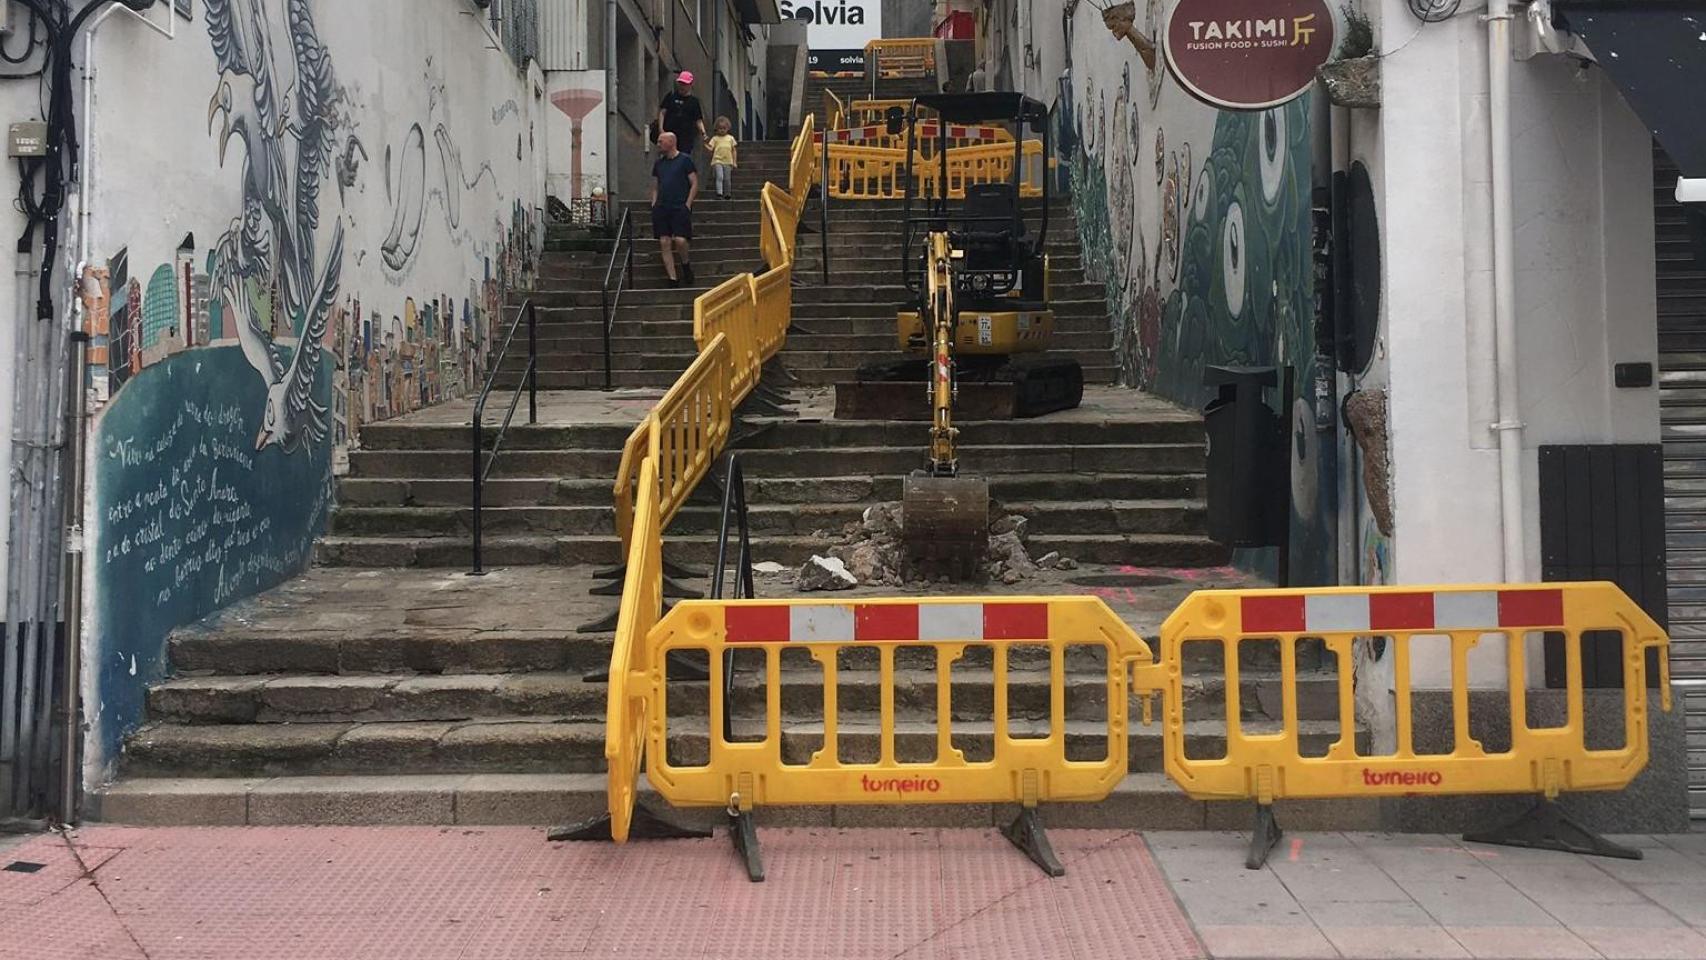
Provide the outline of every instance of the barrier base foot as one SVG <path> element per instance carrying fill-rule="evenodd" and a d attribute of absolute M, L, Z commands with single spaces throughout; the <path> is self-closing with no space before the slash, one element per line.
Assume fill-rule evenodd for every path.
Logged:
<path fill-rule="evenodd" d="M 675 599 L 702 599 L 704 594 L 678 582 L 669 575 L 662 577 L 662 596 Z M 589 589 L 588 594 L 594 596 L 621 596 L 624 588 L 624 581 L 618 580 L 602 584 Z"/>
<path fill-rule="evenodd" d="M 737 853 L 742 857 L 750 882 L 764 882 L 765 875 L 760 846 L 753 817 L 749 811 L 732 811 L 729 815 L 729 826 L 731 839 Z"/>
<path fill-rule="evenodd" d="M 713 836 L 710 830 L 680 825 L 652 811 L 645 804 L 635 803 L 629 829 L 630 839 L 703 839 Z M 605 814 L 580 823 L 554 827 L 547 834 L 547 841 L 612 841 L 610 815 Z"/>
<path fill-rule="evenodd" d="M 1642 851 L 1615 843 L 1588 829 L 1553 801 L 1542 799 L 1526 813 L 1511 821 L 1490 831 L 1463 835 L 1463 841 L 1547 850 L 1634 860 L 1643 859 Z"/>
<path fill-rule="evenodd" d="M 1017 817 L 1003 829 L 1003 834 L 1031 860 L 1035 863 L 1050 877 L 1061 877 L 1067 872 L 1056 856 L 1042 824 L 1037 809 L 1033 807 L 1022 808 Z"/>
<path fill-rule="evenodd" d="M 1284 834 L 1277 822 L 1270 804 L 1258 804 L 1256 808 L 1255 822 L 1245 864 L 1247 869 L 1256 870 L 1264 866 L 1270 853 Z"/>
<path fill-rule="evenodd" d="M 660 565 L 665 576 L 681 579 L 701 579 L 709 575 L 704 572 L 692 570 L 664 560 Z M 593 579 L 622 581 L 626 579 L 627 567 L 625 563 L 612 567 L 595 569 L 591 575 Z M 620 593 L 619 585 L 616 593 Z"/>
<path fill-rule="evenodd" d="M 614 632 L 618 622 L 620 612 L 617 608 L 602 618 L 578 625 L 574 631 L 579 634 L 596 634 Z M 672 609 L 672 605 L 666 602 L 661 605 L 660 616 L 667 613 Z"/>
<path fill-rule="evenodd" d="M 702 666 L 687 657 L 684 653 L 677 651 L 666 655 L 667 679 L 671 681 L 704 681 L 709 679 L 708 668 Z M 608 670 L 582 675 L 582 681 L 588 683 L 608 682 Z"/>

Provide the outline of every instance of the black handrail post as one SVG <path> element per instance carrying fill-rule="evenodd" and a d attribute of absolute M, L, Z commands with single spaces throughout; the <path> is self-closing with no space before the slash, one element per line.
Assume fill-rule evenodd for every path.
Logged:
<path fill-rule="evenodd" d="M 529 424 L 538 424 L 537 397 L 537 380 L 538 364 L 536 318 L 537 308 L 530 299 L 526 305 L 529 337 L 528 387 L 529 393 Z"/>
<path fill-rule="evenodd" d="M 601 306 L 603 326 L 604 381 L 602 390 L 609 391 L 613 389 L 612 333 L 614 308 L 619 305 L 622 289 L 633 268 L 633 239 L 631 225 L 631 209 L 624 206 L 601 287 Z M 612 278 L 619 257 L 624 261 L 623 271 L 617 275 L 614 302 L 611 294 Z"/>
<path fill-rule="evenodd" d="M 483 394 L 476 404 L 473 416 L 472 489 L 472 555 L 473 565 L 472 576 L 483 576 L 482 555 L 482 498 L 483 474 L 482 466 L 483 442 L 482 419 L 485 398 Z"/>

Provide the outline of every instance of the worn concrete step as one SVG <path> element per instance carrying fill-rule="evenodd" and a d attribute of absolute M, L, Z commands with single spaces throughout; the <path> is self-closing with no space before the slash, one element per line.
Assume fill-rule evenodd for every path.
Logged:
<path fill-rule="evenodd" d="M 184 627 L 171 634 L 168 657 L 177 673 L 230 677 L 276 674 L 496 674 L 567 671 L 578 675 L 607 668 L 610 658 L 610 635 L 577 635 L 575 626 L 599 618 L 615 600 L 591 597 L 566 597 L 563 624 L 556 631 L 497 631 L 474 633 L 421 626 L 412 628 L 404 635 L 385 634 L 352 623 L 347 631 L 304 633 L 275 628 L 235 625 L 216 628 Z"/>
<path fill-rule="evenodd" d="M 1170 568 L 1222 566 L 1229 560 L 1230 550 L 1201 536 L 1180 534 L 1043 534 L 1030 537 L 1028 547 L 1035 556 L 1054 551 L 1080 562 Z M 471 544 L 466 537 L 350 537 L 326 536 L 315 543 L 315 564 L 327 567 L 466 567 L 472 564 Z M 492 567 L 600 564 L 614 562 L 620 551 L 615 536 L 491 535 L 483 540 L 484 563 Z M 831 546 L 821 538 L 789 536 L 754 536 L 753 547 L 756 558 L 797 565 Z M 678 562 L 702 565 L 713 563 L 717 547 L 713 536 L 670 536 L 670 556 Z"/>
<path fill-rule="evenodd" d="M 93 820 L 143 826 L 338 825 L 516 825 L 545 826 L 590 820 L 606 812 L 608 780 L 604 773 L 528 774 L 241 778 L 126 778 L 98 788 L 91 794 Z M 1247 803 L 1193 801 L 1161 773 L 1133 773 L 1122 780 L 1105 800 L 1092 803 L 1044 803 L 1039 810 L 1044 823 L 1053 829 L 1247 830 L 1251 812 Z M 1014 819 L 1018 807 L 1004 804 L 911 805 L 893 804 L 855 804 L 838 806 L 760 807 L 754 814 L 759 827 L 951 827 L 989 830 L 988 843 L 1003 848 L 1007 842 L 993 831 Z M 1372 830 L 1381 828 L 1378 799 L 1323 801 L 1278 801 L 1279 820 L 1290 830 Z M 718 808 L 673 809 L 640 777 L 638 801 L 676 821 L 708 828 L 727 826 L 727 816 Z M 766 855 L 773 870 L 788 871 L 788 862 Z"/>
<path fill-rule="evenodd" d="M 832 268 L 830 284 L 804 283 L 794 289 L 795 302 L 870 302 L 875 299 L 890 303 L 899 303 L 906 299 L 905 286 L 899 282 L 899 272 L 895 272 L 896 283 L 884 293 L 865 286 L 842 282 Z M 603 294 L 599 286 L 564 281 L 538 287 L 514 298 L 513 303 L 530 300 L 540 307 L 585 306 L 600 306 Z M 696 296 L 725 279 L 700 275 L 692 287 L 626 290 L 621 298 L 623 307 L 690 304 Z M 1080 299 L 1099 291 L 1099 285 L 1088 283 L 1062 283 L 1050 293 L 1060 299 Z"/>
<path fill-rule="evenodd" d="M 544 715 L 596 720 L 603 716 L 608 698 L 604 683 L 586 683 L 577 672 L 530 672 L 510 674 L 320 675 L 180 677 L 152 687 L 148 693 L 148 715 L 153 720 L 182 724 L 198 724 L 468 720 L 480 717 L 512 715 Z"/>
<path fill-rule="evenodd" d="M 586 682 L 578 672 L 534 672 L 514 674 L 389 675 L 318 675 L 183 677 L 153 686 L 147 694 L 150 720 L 179 724 L 220 724 L 468 720 L 488 716 L 545 715 L 597 721 L 604 717 L 607 704 L 606 685 Z M 780 679 L 780 706 L 786 717 L 821 717 L 825 693 L 823 670 L 809 667 L 809 650 L 783 657 Z M 1008 716 L 1032 720 L 1047 719 L 1051 709 L 1051 675 L 1047 667 L 1015 653 L 1013 666 L 1006 675 Z M 1089 671 L 1071 657 L 1063 677 L 1066 718 L 1070 720 L 1104 720 L 1107 714 L 1107 673 L 1099 655 Z M 950 714 L 957 720 L 990 719 L 994 709 L 994 676 L 986 655 L 976 659 L 983 666 L 953 666 Z M 893 700 L 898 717 L 934 716 L 938 673 L 931 667 L 896 669 Z M 880 674 L 847 661 L 837 673 L 837 709 L 852 714 L 874 714 L 882 707 Z M 1277 674 L 1248 674 L 1241 676 L 1241 718 L 1278 720 L 1282 697 Z M 1187 676 L 1184 709 L 1188 720 L 1224 718 L 1226 705 L 1224 676 Z M 734 717 L 756 719 L 765 716 L 767 696 L 762 671 L 749 669 L 752 659 L 737 662 L 732 702 Z M 1299 674 L 1298 715 L 1307 721 L 1336 719 L 1336 686 L 1331 678 Z M 708 717 L 708 688 L 705 682 L 670 682 L 667 697 L 670 717 Z M 1132 696 L 1127 715 L 1141 717 L 1139 699 Z M 902 662 L 914 662 L 921 651 L 908 650 Z"/>
<path fill-rule="evenodd" d="M 1204 495 L 1203 477 L 1190 475 L 1065 474 L 1001 475 L 991 479 L 991 496 L 998 500 L 1015 502 L 1052 498 L 1082 500 L 1104 495 L 1120 499 L 1168 499 L 1201 500 Z M 874 501 L 899 501 L 903 495 L 901 476 L 830 478 L 746 478 L 748 504 L 797 504 L 836 503 L 866 505 Z M 338 501 L 341 506 L 461 506 L 471 503 L 471 484 L 465 479 L 387 479 L 339 477 Z M 608 506 L 612 501 L 611 482 L 605 479 L 493 478 L 483 488 L 483 501 L 489 506 L 567 505 Z"/>
<path fill-rule="evenodd" d="M 1200 419 L 1184 411 L 1165 410 L 1147 417 L 1135 414 L 1131 419 L 1109 420 L 1062 419 L 1054 416 L 1020 420 L 960 421 L 964 433 L 988 444 L 1091 445 L 1112 443 L 1201 442 L 1204 433 Z M 918 424 L 871 420 L 808 419 L 754 419 L 763 430 L 742 440 L 741 449 L 831 449 L 845 446 L 916 445 L 921 429 Z M 505 450 L 619 449 L 634 428 L 628 423 L 607 423 L 566 426 L 513 424 L 503 440 Z M 472 435 L 467 425 L 416 424 L 388 421 L 362 425 L 362 449 L 369 451 L 402 450 L 466 451 Z"/>
<path fill-rule="evenodd" d="M 349 774 L 596 772 L 604 769 L 605 723 L 538 716 L 510 716 L 467 721 L 338 723 L 148 724 L 127 738 L 121 768 L 126 776 L 213 776 L 238 777 Z M 872 763 L 878 760 L 882 727 L 874 714 L 843 714 L 838 717 L 838 753 L 843 763 Z M 706 719 L 678 718 L 667 725 L 670 760 L 678 765 L 702 765 L 708 756 L 710 733 Z M 936 722 L 899 719 L 894 723 L 894 750 L 897 761 L 920 763 L 936 759 L 938 728 Z M 1109 744 L 1107 722 L 1069 720 L 1062 724 L 1068 760 L 1105 759 Z M 824 745 L 822 722 L 783 721 L 779 746 L 783 763 L 804 764 Z M 971 720 L 952 723 L 953 745 L 970 762 L 987 761 L 993 754 L 995 722 Z M 1159 724 L 1131 726 L 1126 744 L 1132 770 L 1160 770 L 1163 736 Z M 1225 730 L 1222 722 L 1203 720 L 1183 724 L 1186 755 L 1207 760 L 1225 754 Z M 1320 756 L 1341 735 L 1337 723 L 1306 721 L 1297 723 L 1299 747 L 1306 756 Z M 1013 739 L 1048 735 L 1049 721 L 1009 718 L 1006 731 Z M 744 743 L 763 738 L 764 721 L 744 718 L 734 721 L 733 736 Z M 1245 732 L 1278 732 L 1276 721 L 1251 721 Z"/>
<path fill-rule="evenodd" d="M 605 381 L 601 358 L 598 365 L 576 370 L 542 370 L 535 376 L 539 389 L 564 390 L 594 389 L 603 385 Z M 619 389 L 633 388 L 666 389 L 678 379 L 679 371 L 666 369 L 614 370 L 611 379 L 612 386 Z M 818 369 L 799 363 L 792 369 L 800 383 L 809 386 L 826 386 L 853 380 L 857 374 L 857 367 L 842 367 Z M 1084 382 L 1087 386 L 1110 385 L 1117 381 L 1119 372 L 1110 355 L 1104 363 L 1081 363 Z M 502 371 L 495 384 L 500 388 L 512 389 L 520 383 L 519 372 Z M 868 356 L 847 358 L 863 363 L 883 355 L 873 354 Z"/>
<path fill-rule="evenodd" d="M 1206 508 L 1202 502 L 1172 501 L 1051 501 L 1035 504 L 1008 504 L 1005 510 L 1032 518 L 1034 531 L 1058 534 L 1107 532 L 1183 534 L 1201 529 Z M 437 507 L 416 505 L 401 507 L 338 507 L 331 518 L 330 534 L 342 537 L 461 537 L 471 535 L 473 511 L 467 505 Z M 614 533 L 613 510 L 609 504 L 582 506 L 492 506 L 481 510 L 484 535 L 494 537 L 521 534 L 589 535 Z M 859 522 L 863 504 L 749 504 L 748 520 L 752 534 L 805 536 L 821 530 L 838 535 L 845 524 Z M 720 506 L 690 504 L 680 509 L 670 526 L 671 535 L 713 534 L 719 529 Z"/>
<path fill-rule="evenodd" d="M 910 308 L 912 299 L 902 286 L 882 288 L 868 287 L 869 297 L 858 301 L 840 300 L 817 302 L 807 296 L 812 287 L 795 288 L 791 317 L 794 323 L 813 333 L 893 333 L 896 313 L 904 305 Z M 690 337 L 693 312 L 691 298 L 684 298 L 681 303 L 636 305 L 628 303 L 625 294 L 623 301 L 612 318 L 613 334 L 644 336 L 658 332 L 650 324 L 687 323 L 685 327 L 669 332 L 686 332 Z M 553 329 L 561 325 L 602 323 L 603 310 L 595 299 L 582 306 L 541 306 L 538 315 L 539 336 L 601 335 L 602 326 L 568 332 Z M 1105 300 L 1096 295 L 1078 299 L 1057 298 L 1049 304 L 1058 321 L 1073 318 L 1094 319 L 1098 324 L 1090 329 L 1107 329 L 1108 308 Z M 856 321 L 869 320 L 879 322 L 850 329 L 812 324 L 814 320 Z"/>
<path fill-rule="evenodd" d="M 853 379 L 861 364 L 898 357 L 898 353 L 893 342 L 870 345 L 864 349 L 810 350 L 790 342 L 783 353 L 790 370 L 804 379 L 809 371 L 813 376 L 808 383 L 832 383 Z M 673 338 L 649 348 L 647 353 L 611 353 L 611 371 L 630 373 L 661 371 L 681 373 L 698 354 L 692 342 Z M 540 353 L 535 367 L 541 377 L 590 372 L 602 374 L 604 360 L 602 350 L 591 343 L 581 351 Z M 1114 369 L 1111 347 L 1103 344 L 1081 349 L 1062 344 L 1049 351 L 1050 358 L 1077 360 L 1087 371 L 1094 368 Z M 506 359 L 500 366 L 499 384 L 515 385 L 527 367 L 525 355 Z M 1087 372 L 1086 382 L 1111 384 L 1113 377 L 1091 379 Z"/>
<path fill-rule="evenodd" d="M 1073 473 L 1194 473 L 1202 471 L 1205 453 L 1201 443 L 1107 444 L 1051 447 L 1029 444 L 978 444 L 960 446 L 963 468 L 978 475 L 1049 472 Z M 901 476 L 921 466 L 921 451 L 910 446 L 843 446 L 818 450 L 750 449 L 743 454 L 744 471 L 760 477 L 822 477 L 846 475 L 855 464 L 860 474 Z M 495 458 L 493 476 L 505 477 L 611 478 L 615 475 L 621 454 L 616 448 L 599 449 L 511 450 Z M 471 470 L 468 457 L 446 457 L 443 451 L 385 450 L 350 452 L 352 477 L 457 478 Z"/>
<path fill-rule="evenodd" d="M 899 348 L 892 318 L 887 321 L 887 329 L 868 332 L 831 331 L 807 332 L 804 326 L 789 333 L 783 361 L 812 363 L 811 357 L 834 353 L 898 354 Z M 610 340 L 613 368 L 634 369 L 640 358 L 649 355 L 696 355 L 699 347 L 692 337 L 690 324 L 684 322 L 675 330 L 661 336 L 635 336 L 626 326 L 614 325 Z M 567 336 L 555 325 L 537 339 L 537 354 L 543 367 L 562 367 L 565 362 L 602 364 L 603 342 L 596 327 L 587 335 Z M 1087 324 L 1057 331 L 1050 345 L 1050 353 L 1104 353 L 1112 349 L 1113 337 L 1103 324 Z M 502 360 L 504 369 L 523 369 L 529 360 L 525 350 L 513 350 Z"/>

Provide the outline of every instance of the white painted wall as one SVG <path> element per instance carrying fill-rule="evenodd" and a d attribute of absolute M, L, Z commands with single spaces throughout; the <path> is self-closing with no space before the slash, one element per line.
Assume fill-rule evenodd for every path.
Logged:
<path fill-rule="evenodd" d="M 1472 389 L 1471 369 L 1492 365 L 1491 324 L 1474 340 L 1472 318 L 1487 318 L 1492 301 L 1484 24 L 1469 16 L 1419 29 L 1398 0 L 1388 0 L 1380 134 L 1382 212 L 1386 238 L 1385 290 L 1391 370 L 1397 583 L 1497 581 L 1502 575 L 1496 442 L 1490 431 L 1496 397 Z M 1615 362 L 1656 361 L 1655 296 L 1653 282 L 1650 138 L 1603 72 L 1560 57 L 1544 57 L 1512 65 L 1513 165 L 1519 394 L 1524 431 L 1524 514 L 1528 559 L 1525 579 L 1539 578 L 1537 446 L 1556 443 L 1652 443 L 1658 439 L 1658 390 L 1620 390 L 1611 385 Z M 1470 677 L 1478 686 L 1504 684 L 1503 646 L 1488 642 L 1471 655 Z M 1418 664 L 1417 683 L 1444 686 L 1449 678 L 1445 663 Z"/>

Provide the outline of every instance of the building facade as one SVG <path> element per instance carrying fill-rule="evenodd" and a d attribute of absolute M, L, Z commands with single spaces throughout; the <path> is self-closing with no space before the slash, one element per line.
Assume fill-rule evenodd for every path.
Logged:
<path fill-rule="evenodd" d="M 1655 137 L 1662 121 L 1640 115 L 1588 43 L 1564 29 L 1568 4 L 1514 4 L 1501 41 L 1477 7 L 1370 0 L 1331 10 L 1336 43 L 1324 84 L 1269 110 L 1216 110 L 1184 87 L 1163 56 L 1162 35 L 1176 0 L 1115 4 L 991 0 L 976 7 L 978 66 L 997 88 L 1019 89 L 1053 106 L 1087 263 L 1103 263 L 1122 379 L 1190 406 L 1208 401 L 1207 366 L 1272 366 L 1279 386 L 1265 396 L 1285 427 L 1288 465 L 1268 480 L 1289 489 L 1288 547 L 1250 552 L 1243 561 L 1302 585 L 1613 579 L 1675 632 L 1678 676 L 1703 673 L 1688 593 L 1690 504 L 1664 478 L 1661 427 L 1659 255 L 1655 255 Z M 1392 736 L 1390 669 L 1379 643 L 1359 645 L 1364 718 L 1377 738 Z M 1654 775 L 1672 826 L 1682 802 L 1680 715 L 1655 732 Z M 1504 644 L 1488 640 L 1468 658 L 1472 686 L 1500 689 L 1507 683 Z M 1452 664 L 1444 652 L 1416 660 L 1418 685 L 1448 689 Z M 1527 639 L 1528 686 L 1546 691 L 1550 650 L 1537 635 Z M 1664 523 L 1669 518 L 1673 551 L 1666 566 Z M 1591 528 L 1598 509 L 1608 531 L 1597 539 Z M 1616 687 L 1622 674 L 1609 669 L 1598 685 Z"/>

